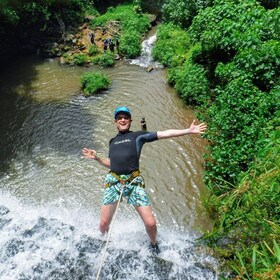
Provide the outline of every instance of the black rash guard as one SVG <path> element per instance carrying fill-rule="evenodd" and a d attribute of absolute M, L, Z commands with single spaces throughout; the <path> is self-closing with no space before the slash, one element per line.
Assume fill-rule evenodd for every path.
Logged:
<path fill-rule="evenodd" d="M 110 140 L 109 145 L 110 170 L 115 173 L 119 175 L 124 174 L 131 174 L 135 170 L 139 170 L 139 162 L 141 150 L 144 144 L 144 143 L 153 141 L 158 140 L 156 132 L 152 132 L 138 131 L 136 132 L 130 131 L 123 133 L 119 132 L 115 137 Z"/>

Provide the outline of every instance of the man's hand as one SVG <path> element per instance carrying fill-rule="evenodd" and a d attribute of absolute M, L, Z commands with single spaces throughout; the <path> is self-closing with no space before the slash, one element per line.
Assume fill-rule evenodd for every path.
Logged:
<path fill-rule="evenodd" d="M 195 121 L 194 119 L 191 125 L 188 130 L 188 133 L 195 134 L 202 134 L 206 131 L 207 127 L 208 126 L 204 123 L 200 123 L 202 124 L 195 125 Z"/>
<path fill-rule="evenodd" d="M 84 148 L 82 149 L 82 153 L 84 157 L 84 158 L 97 160 L 99 159 L 97 155 L 97 152 L 94 150 L 86 148 Z"/>

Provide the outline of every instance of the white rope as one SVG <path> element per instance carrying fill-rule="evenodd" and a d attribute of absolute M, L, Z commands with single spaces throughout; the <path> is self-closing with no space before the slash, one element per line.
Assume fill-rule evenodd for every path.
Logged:
<path fill-rule="evenodd" d="M 121 189 L 119 200 L 118 200 L 115 212 L 111 221 L 111 224 L 109 228 L 107 240 L 105 245 L 103 255 L 101 261 L 99 265 L 98 274 L 97 272 L 96 280 L 98 280 L 100 275 L 101 270 L 105 260 L 105 256 L 107 251 L 107 249 L 109 242 L 110 236 L 114 225 L 115 219 L 121 200 L 124 188 L 124 184 Z M 139 176 L 136 176 L 126 187 L 126 188 L 130 186 Z"/>

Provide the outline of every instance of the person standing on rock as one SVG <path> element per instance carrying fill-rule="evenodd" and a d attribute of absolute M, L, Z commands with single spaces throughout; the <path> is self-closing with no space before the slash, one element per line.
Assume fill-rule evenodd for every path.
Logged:
<path fill-rule="evenodd" d="M 115 45 L 112 39 L 110 37 L 109 42 L 109 48 L 112 53 L 114 53 L 114 49 Z"/>
<path fill-rule="evenodd" d="M 103 46 L 104 52 L 106 52 L 108 48 L 108 39 L 107 38 L 103 40 Z"/>
<path fill-rule="evenodd" d="M 95 36 L 93 32 L 90 34 L 90 39 L 91 43 L 95 45 Z"/>
<path fill-rule="evenodd" d="M 115 43 L 117 51 L 118 54 L 119 52 L 119 46 L 120 44 L 119 37 L 116 37 L 115 39 Z"/>
<path fill-rule="evenodd" d="M 93 159 L 102 165 L 110 169 L 110 171 L 106 177 L 103 192 L 103 198 L 102 202 L 100 224 L 99 226 L 101 233 L 108 232 L 111 221 L 121 198 L 126 197 L 128 204 L 133 205 L 140 216 L 144 224 L 150 240 L 149 250 L 154 254 L 158 254 L 160 251 L 157 240 L 157 229 L 156 220 L 152 210 L 150 200 L 145 190 L 144 180 L 139 170 L 139 165 L 140 155 L 142 148 L 145 143 L 152 142 L 157 140 L 188 135 L 189 134 L 203 134 L 207 128 L 204 123 L 196 125 L 194 120 L 188 129 L 173 129 L 162 131 L 153 132 L 143 131 L 138 131 L 134 132 L 130 130 L 132 121 L 130 109 L 122 106 L 116 108 L 114 115 L 114 119 L 118 132 L 116 136 L 109 141 L 109 158 L 100 158 L 95 150 L 87 148 L 82 149 L 83 156 L 88 159 Z"/>

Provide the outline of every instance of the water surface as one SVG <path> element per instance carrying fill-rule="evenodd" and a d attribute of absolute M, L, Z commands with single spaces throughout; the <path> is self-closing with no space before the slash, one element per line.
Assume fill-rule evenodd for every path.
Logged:
<path fill-rule="evenodd" d="M 0 279 L 94 279 L 100 259 L 103 243 L 98 243 L 100 239 L 105 242 L 107 236 L 101 236 L 98 229 L 101 190 L 107 170 L 96 162 L 81 158 L 82 147 L 95 148 L 103 157 L 108 155 L 108 140 L 117 134 L 113 119 L 113 111 L 117 106 L 124 105 L 131 109 L 133 118 L 132 130 L 139 130 L 141 117 L 145 117 L 149 131 L 188 127 L 195 117 L 194 111 L 187 107 L 167 83 L 165 70 L 155 63 L 153 71 L 147 73 L 142 55 L 138 61 L 119 61 L 114 68 L 100 69 L 94 67 L 76 67 L 60 66 L 55 59 L 43 60 L 37 57 L 24 58 L 1 73 L 1 123 L 0 206 L 0 230 L 1 234 L 0 247 Z M 215 262 L 195 241 L 202 229 L 209 228 L 210 222 L 202 206 L 202 197 L 205 193 L 202 180 L 203 166 L 202 155 L 205 149 L 205 141 L 198 135 L 180 137 L 146 144 L 142 149 L 141 169 L 159 226 L 159 239 L 162 245 L 161 257 L 171 263 L 159 263 L 157 269 L 151 270 L 155 261 L 147 251 L 148 238 L 143 225 L 134 209 L 122 202 L 118 212 L 109 248 L 111 260 L 119 269 L 112 268 L 106 263 L 101 279 L 216 279 Z M 80 74 L 98 69 L 107 75 L 113 81 L 110 89 L 94 96 L 85 99 L 80 88 Z M 125 265 L 120 259 L 126 260 L 130 266 Z"/>

